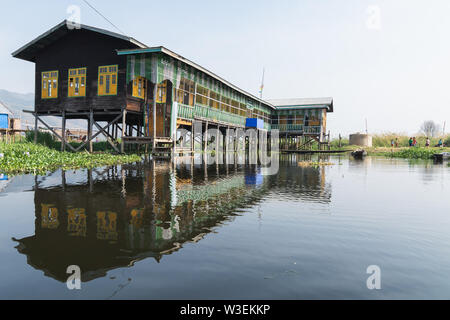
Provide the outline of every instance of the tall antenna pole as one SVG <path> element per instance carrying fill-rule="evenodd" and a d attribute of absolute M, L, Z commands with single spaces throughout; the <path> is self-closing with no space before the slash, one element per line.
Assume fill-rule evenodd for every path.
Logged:
<path fill-rule="evenodd" d="M 443 136 L 445 136 L 446 126 L 446 121 L 444 121 L 443 130 Z"/>
<path fill-rule="evenodd" d="M 366 134 L 368 134 L 368 121 L 366 117 L 365 121 L 366 129 Z"/>
<path fill-rule="evenodd" d="M 262 107 L 262 103 L 261 101 L 263 97 L 264 84 L 265 74 L 265 68 L 263 68 L 262 85 L 261 83 L 260 92 L 260 99 L 259 106 L 261 110 Z"/>
<path fill-rule="evenodd" d="M 260 89 L 260 99 L 264 98 L 263 97 L 264 84 L 265 80 L 265 68 L 263 68 L 263 72 L 262 81 Z"/>

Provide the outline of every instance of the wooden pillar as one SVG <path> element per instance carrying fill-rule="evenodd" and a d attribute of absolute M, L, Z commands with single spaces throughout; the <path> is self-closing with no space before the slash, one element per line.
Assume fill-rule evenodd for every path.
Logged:
<path fill-rule="evenodd" d="M 192 123 L 191 130 L 191 137 L 190 135 L 191 141 L 191 151 L 193 155 L 195 152 L 195 142 L 194 127 L 194 123 Z"/>
<path fill-rule="evenodd" d="M 62 190 L 65 191 L 66 189 L 66 171 L 64 170 L 61 171 L 62 185 Z"/>
<path fill-rule="evenodd" d="M 34 143 L 37 144 L 38 134 L 38 115 L 36 114 L 34 114 L 35 118 L 35 130 L 34 139 Z"/>
<path fill-rule="evenodd" d="M 93 171 L 92 169 L 88 169 L 88 174 L 89 188 L 89 192 L 92 193 L 93 191 L 94 186 L 93 175 Z"/>
<path fill-rule="evenodd" d="M 122 114 L 122 138 L 121 149 L 121 153 L 125 153 L 125 142 L 124 138 L 126 135 L 126 116 L 127 112 L 126 109 L 123 109 Z"/>
<path fill-rule="evenodd" d="M 157 91 L 158 87 L 157 83 L 154 84 L 153 97 L 153 152 L 155 151 L 156 147 L 156 140 L 157 136 L 156 125 L 157 123 L 156 118 L 157 114 L 156 109 L 156 105 Z"/>
<path fill-rule="evenodd" d="M 132 125 L 129 125 L 128 128 L 128 136 L 132 137 L 133 135 L 133 129 L 134 129 Z"/>
<path fill-rule="evenodd" d="M 238 151 L 238 147 L 239 143 L 238 138 L 238 128 L 235 129 L 234 143 L 233 148 L 234 146 L 234 152 L 237 153 Z"/>
<path fill-rule="evenodd" d="M 225 132 L 224 139 L 224 152 L 227 153 L 228 153 L 229 149 L 228 151 L 229 137 L 230 127 L 228 126 Z"/>
<path fill-rule="evenodd" d="M 133 125 L 128 125 L 128 131 L 127 135 L 128 137 L 132 137 L 133 135 Z M 129 151 L 133 152 L 134 148 L 134 146 L 132 143 L 130 146 L 129 144 L 128 151 Z"/>
<path fill-rule="evenodd" d="M 61 144 L 61 151 L 64 152 L 66 151 L 66 114 L 64 109 L 62 112 L 62 128 L 61 135 L 62 139 Z"/>
<path fill-rule="evenodd" d="M 88 127 L 88 134 L 89 148 L 89 152 L 92 153 L 93 153 L 93 143 L 92 139 L 93 135 L 93 125 L 94 121 L 93 110 L 91 109 L 89 114 Z"/>
<path fill-rule="evenodd" d="M 207 150 L 208 140 L 208 122 L 206 122 L 204 135 L 203 136 L 203 144 L 204 142 L 203 149 L 204 153 L 206 154 Z"/>
<path fill-rule="evenodd" d="M 246 154 L 248 154 L 246 153 L 250 151 L 250 145 L 251 139 L 253 135 L 253 133 L 248 134 L 247 132 L 244 138 L 244 151 Z"/>
<path fill-rule="evenodd" d="M 259 152 L 260 150 L 260 132 L 261 132 L 258 128 L 256 131 L 257 136 L 256 139 L 256 151 Z"/>
<path fill-rule="evenodd" d="M 220 133 L 220 128 L 221 127 L 217 126 L 216 137 L 216 153 L 219 153 L 220 145 L 220 139 L 219 141 Z"/>
<path fill-rule="evenodd" d="M 227 127 L 224 132 L 225 132 L 223 136 L 222 143 L 223 141 L 223 156 L 224 164 L 228 164 L 228 158 L 227 160 L 228 154 L 228 145 L 227 147 L 228 139 L 229 128 Z"/>
<path fill-rule="evenodd" d="M 137 127 L 137 137 L 141 137 L 142 136 L 141 132 L 142 128 L 140 124 L 138 124 Z M 141 151 L 141 146 L 142 145 L 138 144 L 137 149 L 138 153 L 139 152 Z"/>

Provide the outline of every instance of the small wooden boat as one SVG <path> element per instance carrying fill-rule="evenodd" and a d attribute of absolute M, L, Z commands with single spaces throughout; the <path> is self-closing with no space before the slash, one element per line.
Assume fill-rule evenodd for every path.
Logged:
<path fill-rule="evenodd" d="M 439 161 L 450 160 L 450 153 L 448 152 L 443 152 L 445 153 L 435 154 L 434 153 L 433 157 L 435 161 Z"/>
<path fill-rule="evenodd" d="M 364 150 L 357 150 L 353 152 L 350 154 L 354 157 L 352 158 L 358 159 L 362 159 L 368 155 L 368 153 Z"/>

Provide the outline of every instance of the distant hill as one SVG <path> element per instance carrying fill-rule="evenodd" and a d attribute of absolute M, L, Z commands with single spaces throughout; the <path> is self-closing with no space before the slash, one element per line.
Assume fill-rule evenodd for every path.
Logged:
<path fill-rule="evenodd" d="M 29 93 L 25 94 L 12 92 L 6 90 L 0 89 L 0 100 L 13 112 L 15 117 L 22 119 L 22 129 L 26 129 L 28 125 L 28 127 L 34 127 L 34 117 L 31 115 L 23 112 L 23 110 L 34 110 L 34 93 Z M 77 128 L 86 129 L 86 122 L 82 120 L 73 120 L 68 123 L 68 128 L 77 129 Z M 45 120 L 47 124 L 53 127 L 61 127 L 61 119 L 54 117 L 46 117 Z"/>
<path fill-rule="evenodd" d="M 30 93 L 26 94 L 16 93 L 1 89 L 0 90 L 0 100 L 6 104 L 12 109 L 18 109 L 16 110 L 21 112 L 20 108 L 29 110 L 33 110 L 34 106 L 34 93 Z"/>

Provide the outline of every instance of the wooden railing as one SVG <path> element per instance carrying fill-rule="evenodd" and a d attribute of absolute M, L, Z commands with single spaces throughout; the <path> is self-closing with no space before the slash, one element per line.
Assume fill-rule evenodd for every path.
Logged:
<path fill-rule="evenodd" d="M 271 124 L 272 130 L 278 130 L 281 132 L 289 132 L 293 131 L 302 132 L 303 130 L 303 125 L 297 124 Z"/>
<path fill-rule="evenodd" d="M 220 122 L 232 124 L 232 125 L 245 126 L 246 118 L 241 116 L 222 111 L 217 109 L 196 105 L 193 107 L 181 104 L 178 104 L 178 117 L 183 119 L 192 120 L 195 118 L 199 118 L 216 122 Z"/>
<path fill-rule="evenodd" d="M 180 104 L 178 106 L 178 117 L 181 118 L 189 120 L 192 120 L 193 118 L 194 113 L 194 109 L 193 107 Z"/>
<path fill-rule="evenodd" d="M 271 130 L 278 130 L 281 132 L 299 132 L 304 134 L 308 134 L 319 135 L 321 132 L 322 127 L 320 126 L 306 126 L 298 124 L 272 124 L 271 126 Z"/>
<path fill-rule="evenodd" d="M 189 120 L 193 120 L 196 118 L 198 118 L 215 122 L 220 122 L 238 126 L 245 126 L 247 118 L 242 116 L 230 113 L 220 110 L 213 108 L 202 106 L 197 104 L 193 107 L 182 104 L 178 104 L 178 117 L 184 119 Z M 269 131 L 275 126 L 264 121 L 264 129 Z M 300 127 L 304 127 L 301 124 Z M 285 130 L 279 130 L 282 131 L 287 131 Z"/>
<path fill-rule="evenodd" d="M 310 126 L 308 127 L 304 127 L 304 134 L 315 134 L 319 135 L 321 132 L 321 128 L 323 127 L 319 126 Z"/>

